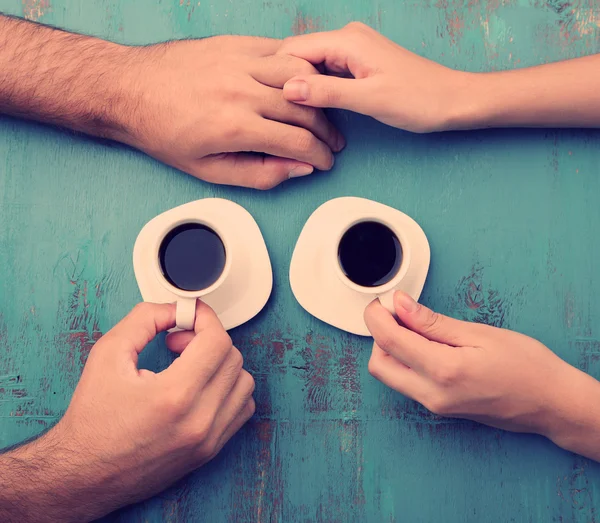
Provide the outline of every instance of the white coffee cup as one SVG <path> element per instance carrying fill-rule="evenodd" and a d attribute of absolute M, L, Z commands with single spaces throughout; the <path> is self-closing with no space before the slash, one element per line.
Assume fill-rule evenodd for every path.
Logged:
<path fill-rule="evenodd" d="M 336 236 L 330 256 L 334 265 L 334 270 L 340 280 L 350 289 L 379 300 L 382 305 L 391 313 L 396 316 L 393 298 L 396 291 L 399 287 L 407 272 L 410 264 L 411 254 L 409 243 L 405 237 L 404 232 L 391 222 L 378 216 L 363 217 L 348 224 Z M 402 252 L 402 259 L 396 273 L 391 280 L 382 285 L 373 287 L 367 287 L 359 285 L 348 278 L 342 269 L 339 258 L 339 249 L 340 243 L 346 232 L 357 224 L 366 222 L 373 222 L 381 224 L 390 229 L 397 238 L 400 244 Z"/>
<path fill-rule="evenodd" d="M 219 225 L 210 220 L 188 219 L 180 219 L 180 220 L 165 224 L 158 232 L 153 247 L 154 272 L 157 280 L 164 288 L 177 298 L 176 321 L 177 328 L 181 330 L 194 330 L 197 299 L 208 296 L 222 286 L 230 271 L 233 255 L 231 242 L 228 242 L 227 237 L 220 229 Z M 180 289 L 169 282 L 163 273 L 160 261 L 160 248 L 167 235 L 176 228 L 186 224 L 198 224 L 207 227 L 216 233 L 223 244 L 225 252 L 225 264 L 219 278 L 212 284 L 204 289 L 189 291 Z"/>

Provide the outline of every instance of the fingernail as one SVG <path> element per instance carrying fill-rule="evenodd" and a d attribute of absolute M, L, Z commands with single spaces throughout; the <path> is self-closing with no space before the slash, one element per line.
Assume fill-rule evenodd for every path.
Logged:
<path fill-rule="evenodd" d="M 289 178 L 293 178 L 305 176 L 310 174 L 314 171 L 314 167 L 304 166 L 300 166 L 293 168 L 289 173 Z"/>
<path fill-rule="evenodd" d="M 411 313 L 416 311 L 418 307 L 418 303 L 409 295 L 403 292 L 396 292 L 396 303 L 407 312 Z"/>
<path fill-rule="evenodd" d="M 285 98 L 291 101 L 306 101 L 309 96 L 309 89 L 308 85 L 305 81 L 299 80 L 292 80 L 287 82 L 284 86 L 283 91 Z"/>
<path fill-rule="evenodd" d="M 338 152 L 342 151 L 345 147 L 346 146 L 346 142 L 344 138 L 341 134 L 338 134 L 338 136 L 336 144 L 336 152 Z"/>

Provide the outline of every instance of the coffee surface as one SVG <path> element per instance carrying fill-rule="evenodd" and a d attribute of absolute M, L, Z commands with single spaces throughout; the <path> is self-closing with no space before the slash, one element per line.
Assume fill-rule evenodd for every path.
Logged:
<path fill-rule="evenodd" d="M 226 253 L 224 245 L 217 233 L 208 227 L 197 223 L 187 223 L 177 227 L 168 233 L 162 242 L 159 251 L 159 259 L 162 272 L 169 283 L 181 290 L 190 291 L 198 291 L 208 288 L 219 279 L 225 267 Z"/>
<path fill-rule="evenodd" d="M 368 221 L 356 224 L 347 230 L 341 239 L 338 250 L 338 258 L 341 269 L 348 279 L 358 285 L 365 287 L 376 287 L 386 284 L 396 276 L 402 262 L 402 248 L 399 240 L 392 230 L 379 222 Z"/>

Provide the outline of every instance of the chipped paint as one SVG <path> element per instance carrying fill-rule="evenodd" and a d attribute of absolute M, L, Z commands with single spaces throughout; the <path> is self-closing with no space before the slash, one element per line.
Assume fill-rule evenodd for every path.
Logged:
<path fill-rule="evenodd" d="M 281 522 L 281 494 L 283 490 L 282 479 L 282 459 L 279 454 L 280 450 L 277 443 L 279 430 L 278 423 L 268 420 L 250 421 L 246 429 L 253 439 L 253 458 L 248 460 L 243 455 L 238 454 L 233 465 L 237 481 L 237 487 L 233 503 L 238 509 L 242 509 L 248 516 L 248 521 L 253 521 L 259 523 Z M 233 510 L 228 516 L 227 520 L 233 523 L 240 520 Z"/>
<path fill-rule="evenodd" d="M 471 270 L 470 274 L 461 279 L 456 288 L 457 300 L 464 308 L 463 318 L 467 320 L 503 328 L 505 322 L 507 309 L 509 306 L 506 300 L 498 290 L 487 288 L 484 284 L 484 268 L 480 265 L 474 265 Z"/>
<path fill-rule="evenodd" d="M 0 414 L 0 418 L 14 417 L 18 419 L 20 423 L 28 424 L 33 423 L 45 427 L 55 422 L 58 418 L 56 413 L 39 405 L 35 397 L 29 393 L 29 387 L 25 378 L 20 375 L 5 375 L 0 377 L 0 404 L 3 404 L 5 410 L 8 405 L 9 411 L 3 415 Z"/>
<path fill-rule="evenodd" d="M 560 29 L 560 34 L 564 41 L 569 42 L 573 42 L 581 39 L 589 35 L 595 36 L 599 36 L 600 20 L 600 7 L 593 2 L 588 2 L 579 0 L 574 2 L 560 1 L 549 1 L 548 5 L 558 17 L 558 22 Z"/>
<path fill-rule="evenodd" d="M 102 336 L 98 324 L 97 312 L 101 304 L 102 292 L 100 283 L 94 284 L 95 290 L 90 297 L 89 292 L 90 283 L 86 280 L 81 281 L 70 281 L 74 288 L 68 302 L 65 314 L 65 318 L 67 329 L 58 335 L 57 343 L 66 350 L 64 364 L 68 369 L 82 369 L 93 346 Z"/>
<path fill-rule="evenodd" d="M 355 347 L 346 344 L 343 348 L 342 357 L 338 360 L 339 370 L 339 376 L 343 389 L 349 392 L 356 393 L 360 393 L 361 387 L 358 371 L 358 353 Z"/>
<path fill-rule="evenodd" d="M 324 29 L 323 20 L 319 17 L 313 18 L 298 12 L 293 22 L 292 27 L 292 34 L 297 35 L 315 32 L 320 31 Z"/>
<path fill-rule="evenodd" d="M 574 520 L 576 520 L 578 515 L 583 511 L 588 511 L 588 521 L 595 523 L 598 521 L 597 516 L 597 510 L 594 504 L 592 488 L 587 472 L 587 463 L 582 458 L 576 458 L 570 474 L 557 478 L 557 495 L 568 507 Z"/>
<path fill-rule="evenodd" d="M 24 18 L 35 21 L 39 20 L 50 10 L 51 6 L 49 0 L 22 0 L 22 10 Z"/>
<path fill-rule="evenodd" d="M 448 35 L 449 35 L 451 44 L 456 45 L 462 36 L 464 27 L 464 22 L 461 15 L 455 10 L 453 10 L 446 19 Z"/>

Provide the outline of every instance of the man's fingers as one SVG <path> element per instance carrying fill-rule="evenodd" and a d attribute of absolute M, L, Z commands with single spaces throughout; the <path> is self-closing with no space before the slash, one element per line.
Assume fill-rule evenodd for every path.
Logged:
<path fill-rule="evenodd" d="M 228 441 L 251 419 L 254 414 L 256 409 L 255 400 L 251 397 L 239 414 L 227 428 L 220 438 L 215 455 L 219 452 Z"/>
<path fill-rule="evenodd" d="M 225 35 L 204 39 L 208 45 L 214 45 L 222 52 L 230 51 L 236 53 L 243 53 L 251 59 L 257 56 L 269 56 L 278 52 L 282 44 L 282 40 L 272 38 L 252 36 L 235 36 L 233 37 Z"/>
<path fill-rule="evenodd" d="M 192 384 L 199 389 L 203 388 L 216 372 L 233 348 L 232 342 L 217 316 L 210 307 L 202 302 L 197 301 L 195 331 L 196 335 L 189 343 L 181 355 L 162 373 L 177 385 L 184 384 Z"/>
<path fill-rule="evenodd" d="M 294 125 L 309 130 L 318 138 L 329 146 L 332 151 L 337 152 L 341 151 L 345 145 L 345 141 L 342 135 L 329 121 L 325 116 L 321 110 L 292 103 L 283 98 L 281 90 L 277 89 L 270 89 L 261 114 L 266 118 L 271 120 Z"/>
<path fill-rule="evenodd" d="M 216 414 L 212 430 L 217 437 L 227 432 L 227 428 L 237 419 L 246 405 L 252 398 L 255 387 L 255 382 L 251 375 L 245 370 L 241 370 L 237 379 L 228 393 L 219 404 L 220 408 Z M 212 379 L 218 379 L 217 375 Z"/>
<path fill-rule="evenodd" d="M 286 83 L 283 89 L 284 98 L 291 102 L 312 107 L 345 109 L 364 114 L 369 114 L 370 102 L 372 98 L 371 79 L 355 79 L 332 76 L 318 75 L 320 76 L 305 76 L 293 78 Z"/>
<path fill-rule="evenodd" d="M 192 340 L 194 339 L 195 333 L 191 331 L 179 331 L 168 334 L 166 337 L 166 344 L 169 350 L 178 354 L 181 354 Z"/>
<path fill-rule="evenodd" d="M 202 393 L 201 402 L 197 407 L 204 415 L 210 410 L 211 417 L 218 418 L 221 412 L 227 403 L 231 401 L 229 397 L 239 392 L 240 387 L 237 383 L 241 380 L 245 382 L 249 379 L 252 383 L 252 392 L 253 390 L 253 381 L 249 374 L 243 370 L 243 357 L 238 349 L 233 347 L 219 368 L 214 374 L 206 385 Z M 243 401 L 247 401 L 247 396 Z M 243 378 L 244 374 L 248 375 Z"/>
<path fill-rule="evenodd" d="M 439 314 L 418 303 L 407 294 L 399 290 L 394 297 L 394 306 L 399 319 L 409 329 L 429 340 L 454 346 L 476 346 L 483 342 L 486 336 L 485 331 L 489 331 L 488 326 L 462 321 Z"/>
<path fill-rule="evenodd" d="M 441 351 L 439 345 L 408 329 L 399 325 L 392 315 L 375 299 L 365 310 L 364 318 L 368 328 L 379 347 L 407 366 L 419 372 L 427 373 L 444 357 L 449 357 Z"/>
<path fill-rule="evenodd" d="M 425 395 L 428 385 L 427 381 L 413 370 L 408 367 L 383 350 L 375 343 L 374 344 L 368 368 L 371 375 L 389 387 L 412 399 L 419 401 Z"/>
<path fill-rule="evenodd" d="M 334 163 L 333 153 L 327 145 L 308 130 L 290 125 L 264 119 L 255 125 L 245 139 L 244 149 L 263 153 L 282 158 L 290 158 L 302 163 L 309 164 L 321 170 L 330 170 Z"/>
<path fill-rule="evenodd" d="M 291 78 L 299 75 L 306 76 L 319 74 L 319 71 L 311 64 L 305 60 L 293 56 L 277 54 L 261 58 L 253 62 L 250 67 L 250 74 L 257 82 L 273 88 L 281 89 L 287 81 Z"/>
<path fill-rule="evenodd" d="M 127 350 L 135 350 L 136 353 L 140 353 L 144 348 L 157 334 L 175 326 L 175 320 L 176 306 L 173 304 L 157 304 L 144 302 L 135 306 L 133 310 L 104 336 L 105 340 L 111 340 L 111 343 L 105 343 L 105 345 L 120 348 Z"/>
<path fill-rule="evenodd" d="M 221 155 L 211 156 L 198 160 L 189 173 L 208 182 L 234 185 L 262 190 L 270 189 L 291 178 L 309 175 L 314 171 L 314 167 L 310 164 L 287 158 L 281 158 L 267 155 L 248 153 L 226 153 Z"/>
<path fill-rule="evenodd" d="M 343 49 L 348 46 L 348 41 L 345 42 L 340 30 L 336 31 L 322 32 L 296 36 L 285 39 L 279 49 L 277 54 L 287 54 L 307 61 L 314 65 L 325 63 L 332 61 L 347 63 L 347 53 Z"/>
<path fill-rule="evenodd" d="M 251 375 L 243 369 L 233 389 L 222 404 L 216 415 L 208 437 L 208 441 L 214 442 L 214 450 L 210 459 L 218 454 L 223 447 L 240 429 L 253 415 L 255 411 L 255 402 L 252 396 L 254 389 L 254 381 Z M 200 414 L 206 416 L 201 410 Z"/>
<path fill-rule="evenodd" d="M 273 55 L 278 52 L 282 44 L 282 40 L 274 38 L 262 37 L 249 37 L 251 46 L 250 46 L 244 50 L 247 52 L 251 49 L 251 54 L 253 55 L 259 53 L 263 56 L 269 56 Z M 238 53 L 240 49 L 240 44 L 236 40 L 236 45 L 235 49 Z"/>

